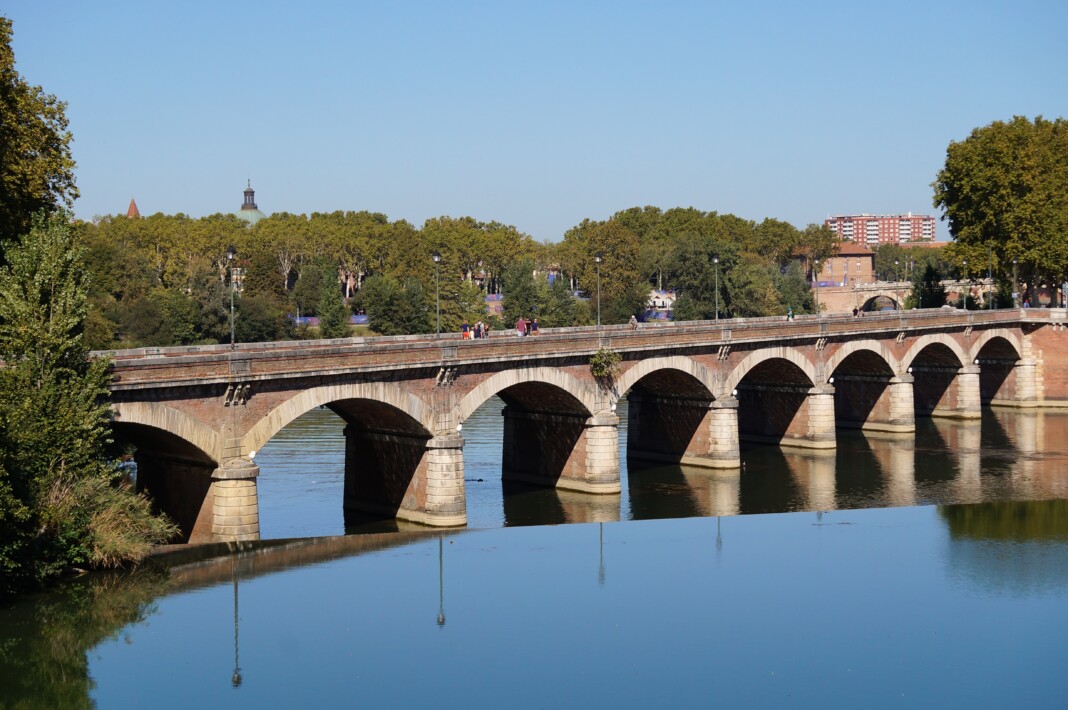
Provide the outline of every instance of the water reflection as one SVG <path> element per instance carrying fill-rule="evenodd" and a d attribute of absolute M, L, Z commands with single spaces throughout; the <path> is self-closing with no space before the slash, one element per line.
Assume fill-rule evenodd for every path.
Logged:
<path fill-rule="evenodd" d="M 680 520 L 651 523 L 579 525 L 463 533 L 370 535 L 247 545 L 216 559 L 175 558 L 173 569 L 124 576 L 90 577 L 0 611 L 0 705 L 15 707 L 108 707 L 150 697 L 160 706 L 233 704 L 222 691 L 239 691 L 243 706 L 315 696 L 341 701 L 356 680 L 366 701 L 383 700 L 414 664 L 454 693 L 486 681 L 506 677 L 511 692 L 546 703 L 548 686 L 588 704 L 596 693 L 613 700 L 617 682 L 640 695 L 638 680 L 655 671 L 685 700 L 701 697 L 692 664 L 720 668 L 716 693 L 739 702 L 773 669 L 803 695 L 822 691 L 846 704 L 840 675 L 855 667 L 862 695 L 877 681 L 879 668 L 894 664 L 901 687 L 917 693 L 924 664 L 949 650 L 944 644 L 930 650 L 932 622 L 950 638 L 974 623 L 995 635 L 1012 629 L 1020 609 L 1036 609 L 1054 634 L 1068 593 L 1068 501 L 1031 501 L 856 512 Z M 467 671 L 450 664 L 448 672 L 436 673 L 442 655 L 458 648 L 495 648 Z M 963 665 L 982 668 L 1005 654 L 1000 648 L 976 645 L 956 650 Z M 920 601 L 925 611 L 914 621 L 862 611 L 867 604 L 884 609 Z M 563 648 L 581 651 L 582 672 L 575 676 L 566 664 L 545 663 Z M 988 599 L 1028 599 L 1025 607 L 963 604 L 977 593 Z M 1057 661 L 1014 646 L 1012 658 L 1029 666 Z M 459 623 L 446 623 L 446 566 L 452 586 L 461 590 L 449 611 Z M 614 669 L 627 669 L 606 689 L 588 681 Z M 643 648 L 653 653 L 640 665 L 618 666 Z M 713 476 L 690 478 L 695 493 L 708 491 Z M 831 665 L 805 668 L 803 648 Z M 503 673 L 523 659 L 535 666 L 525 673 Z M 715 496 L 690 496 L 691 505 L 714 505 Z M 864 639 L 863 659 L 834 649 L 853 649 Z M 298 648 L 289 637 L 298 629 L 308 637 Z M 959 680 L 933 674 L 934 686 Z M 789 584 L 789 602 L 777 591 Z M 635 598 L 650 611 L 636 613 Z M 607 587 L 610 557 L 614 583 Z M 1044 597 L 1054 606 L 1035 606 Z M 715 627 L 717 644 L 706 636 Z"/>
<path fill-rule="evenodd" d="M 95 575 L 63 585 L 56 591 L 24 599 L 0 611 L 0 705 L 7 707 L 94 708 L 89 696 L 95 685 L 89 673 L 87 651 L 107 640 L 116 638 L 132 625 L 140 624 L 156 612 L 155 600 L 171 588 L 172 580 L 163 572 L 143 571 L 136 574 L 122 575 Z"/>
<path fill-rule="evenodd" d="M 947 565 L 957 581 L 992 593 L 1025 596 L 1068 588 L 1068 500 L 1021 502 L 992 502 L 969 505 L 941 506 L 938 513 L 946 523 L 950 536 L 946 551 Z"/>
<path fill-rule="evenodd" d="M 1068 497 L 1068 477 L 1062 473 L 1068 461 L 1060 442 L 1068 440 L 1068 412 L 987 410 L 981 421 L 920 419 L 914 437 L 843 429 L 837 433 L 837 449 L 832 452 L 810 452 L 767 446 L 743 446 L 741 470 L 720 471 L 625 460 L 621 461 L 622 494 L 600 497 L 501 481 L 502 435 L 500 402 L 492 399 L 465 423 L 465 470 L 469 528 L 484 528 L 683 517 L 788 512 Z M 344 449 L 340 418 L 327 410 L 315 410 L 285 429 L 259 454 L 261 518 L 264 538 L 331 534 L 388 532 L 419 528 L 394 521 L 344 519 L 341 507 Z M 626 403 L 621 408 L 620 448 L 626 453 Z"/>

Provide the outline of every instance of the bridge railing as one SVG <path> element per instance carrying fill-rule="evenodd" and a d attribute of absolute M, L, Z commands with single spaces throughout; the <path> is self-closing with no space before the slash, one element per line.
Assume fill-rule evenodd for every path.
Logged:
<path fill-rule="evenodd" d="M 432 335 L 351 338 L 328 340 L 298 341 L 164 348 L 146 348 L 95 353 L 112 357 L 115 390 L 182 384 L 228 382 L 237 377 L 244 379 L 297 377 L 355 371 L 377 371 L 496 362 L 520 362 L 561 358 L 587 357 L 603 345 L 624 353 L 695 347 L 763 340 L 803 340 L 816 337 L 858 335 L 906 329 L 917 331 L 972 325 L 1065 319 L 1064 309 L 1009 309 L 990 311 L 967 311 L 949 308 L 878 312 L 855 318 L 850 314 L 801 315 L 790 321 L 783 317 L 724 319 L 717 321 L 667 322 L 643 323 L 635 330 L 626 325 L 545 329 L 537 336 L 518 337 L 510 332 L 500 332 L 487 339 L 461 340 L 457 333 L 439 339 Z"/>

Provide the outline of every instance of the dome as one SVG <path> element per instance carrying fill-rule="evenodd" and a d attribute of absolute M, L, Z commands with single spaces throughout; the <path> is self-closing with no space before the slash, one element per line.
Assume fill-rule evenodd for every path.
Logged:
<path fill-rule="evenodd" d="M 244 191 L 244 200 L 240 209 L 234 213 L 237 218 L 245 222 L 250 226 L 267 217 L 263 212 L 258 209 L 254 199 L 255 193 L 249 181 L 247 188 Z"/>

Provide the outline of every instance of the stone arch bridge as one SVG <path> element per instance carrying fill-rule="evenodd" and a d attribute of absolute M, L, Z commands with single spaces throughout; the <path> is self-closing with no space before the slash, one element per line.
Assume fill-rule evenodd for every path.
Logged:
<path fill-rule="evenodd" d="M 740 319 L 705 322 L 543 330 L 539 336 L 519 338 L 503 333 L 481 341 L 417 336 L 113 351 L 112 401 L 116 436 L 135 445 L 139 486 L 181 525 L 186 542 L 258 539 L 257 451 L 284 426 L 314 407 L 329 407 L 346 422 L 345 510 L 437 526 L 466 524 L 462 423 L 493 395 L 505 401 L 503 478 L 593 494 L 620 492 L 617 402 L 629 398 L 627 456 L 718 468 L 739 468 L 741 441 L 814 449 L 834 449 L 836 428 L 849 427 L 910 436 L 918 416 L 978 418 L 982 406 L 1068 406 L 1068 334 L 1065 311 L 1032 309 L 981 312 L 933 308 L 865 316 Z M 592 377 L 589 358 L 602 347 L 622 356 L 618 372 L 610 382 Z"/>

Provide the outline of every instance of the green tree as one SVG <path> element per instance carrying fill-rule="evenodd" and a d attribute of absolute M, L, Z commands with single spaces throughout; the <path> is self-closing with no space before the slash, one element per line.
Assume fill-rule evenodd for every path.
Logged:
<path fill-rule="evenodd" d="M 435 326 L 432 320 L 435 316 L 428 307 L 424 291 L 420 282 L 415 278 L 408 279 L 402 284 L 389 275 L 376 275 L 367 279 L 357 295 L 356 304 L 365 310 L 371 329 L 382 335 L 399 335 L 434 332 Z"/>
<path fill-rule="evenodd" d="M 259 295 L 242 295 L 236 304 L 235 327 L 235 337 L 237 342 L 265 342 L 292 339 L 295 333 L 295 328 L 288 314 L 285 302 L 266 294 Z"/>
<path fill-rule="evenodd" d="M 943 277 L 942 273 L 930 264 L 926 264 L 922 271 L 914 272 L 912 288 L 909 295 L 906 299 L 906 308 L 938 308 L 946 304 L 946 291 L 941 282 Z"/>
<path fill-rule="evenodd" d="M 1021 272 L 1039 277 L 1059 277 L 1068 271 L 1068 192 L 1068 122 L 1061 118 L 1051 121 L 1038 117 L 1033 121 L 1018 115 L 1008 122 L 997 121 L 975 130 L 962 142 L 950 142 L 945 163 L 934 184 L 934 206 L 942 208 L 955 242 L 953 249 L 956 256 L 973 264 L 987 263 L 992 254 L 996 270 L 1005 277 L 1011 276 L 1013 257 L 1019 260 Z"/>
<path fill-rule="evenodd" d="M 24 234 L 31 222 L 31 216 L 41 210 L 52 210 L 61 205 L 70 206 L 78 195 L 74 173 L 75 164 L 71 154 L 71 135 L 67 129 L 66 104 L 37 86 L 29 85 L 16 70 L 14 54 L 11 46 L 12 24 L 9 19 L 0 16 L 0 244 L 11 241 Z"/>
<path fill-rule="evenodd" d="M 742 261 L 734 266 L 727 275 L 727 284 L 726 288 L 730 298 L 730 313 L 732 317 L 759 317 L 784 314 L 784 310 L 773 277 L 774 267 L 770 267 L 753 258 Z"/>
<path fill-rule="evenodd" d="M 579 304 L 568 286 L 566 279 L 558 276 L 549 286 L 544 305 L 538 313 L 540 325 L 547 328 L 558 327 L 570 327 L 580 324 L 580 313 Z"/>
<path fill-rule="evenodd" d="M 148 501 L 115 488 L 118 477 L 108 458 L 110 412 L 106 402 L 109 364 L 105 359 L 89 360 L 81 334 L 87 310 L 86 273 L 81 264 L 82 251 L 73 242 L 66 213 L 57 213 L 50 217 L 39 216 L 24 241 L 6 251 L 7 266 L 0 269 L 0 357 L 6 365 L 0 369 L 0 505 L 0 593 L 29 582 L 40 582 L 74 565 L 113 565 L 145 556 L 152 543 L 165 541 L 176 531 L 172 525 L 151 515 Z"/>
<path fill-rule="evenodd" d="M 814 297 L 811 285 L 806 278 L 800 262 L 795 260 L 788 265 L 784 274 L 778 279 L 777 284 L 780 300 L 784 308 L 792 308 L 796 314 L 815 313 Z"/>
<path fill-rule="evenodd" d="M 350 320 L 351 310 L 343 303 L 341 293 L 337 283 L 329 279 L 321 280 L 320 297 L 316 308 L 319 318 L 320 337 L 330 339 L 348 337 L 351 332 Z"/>
<path fill-rule="evenodd" d="M 532 259 L 525 258 L 515 262 L 504 271 L 503 278 L 503 309 L 502 318 L 506 324 L 514 324 L 520 317 L 531 318 L 543 312 L 547 294 L 547 285 L 534 277 L 534 263 Z"/>

